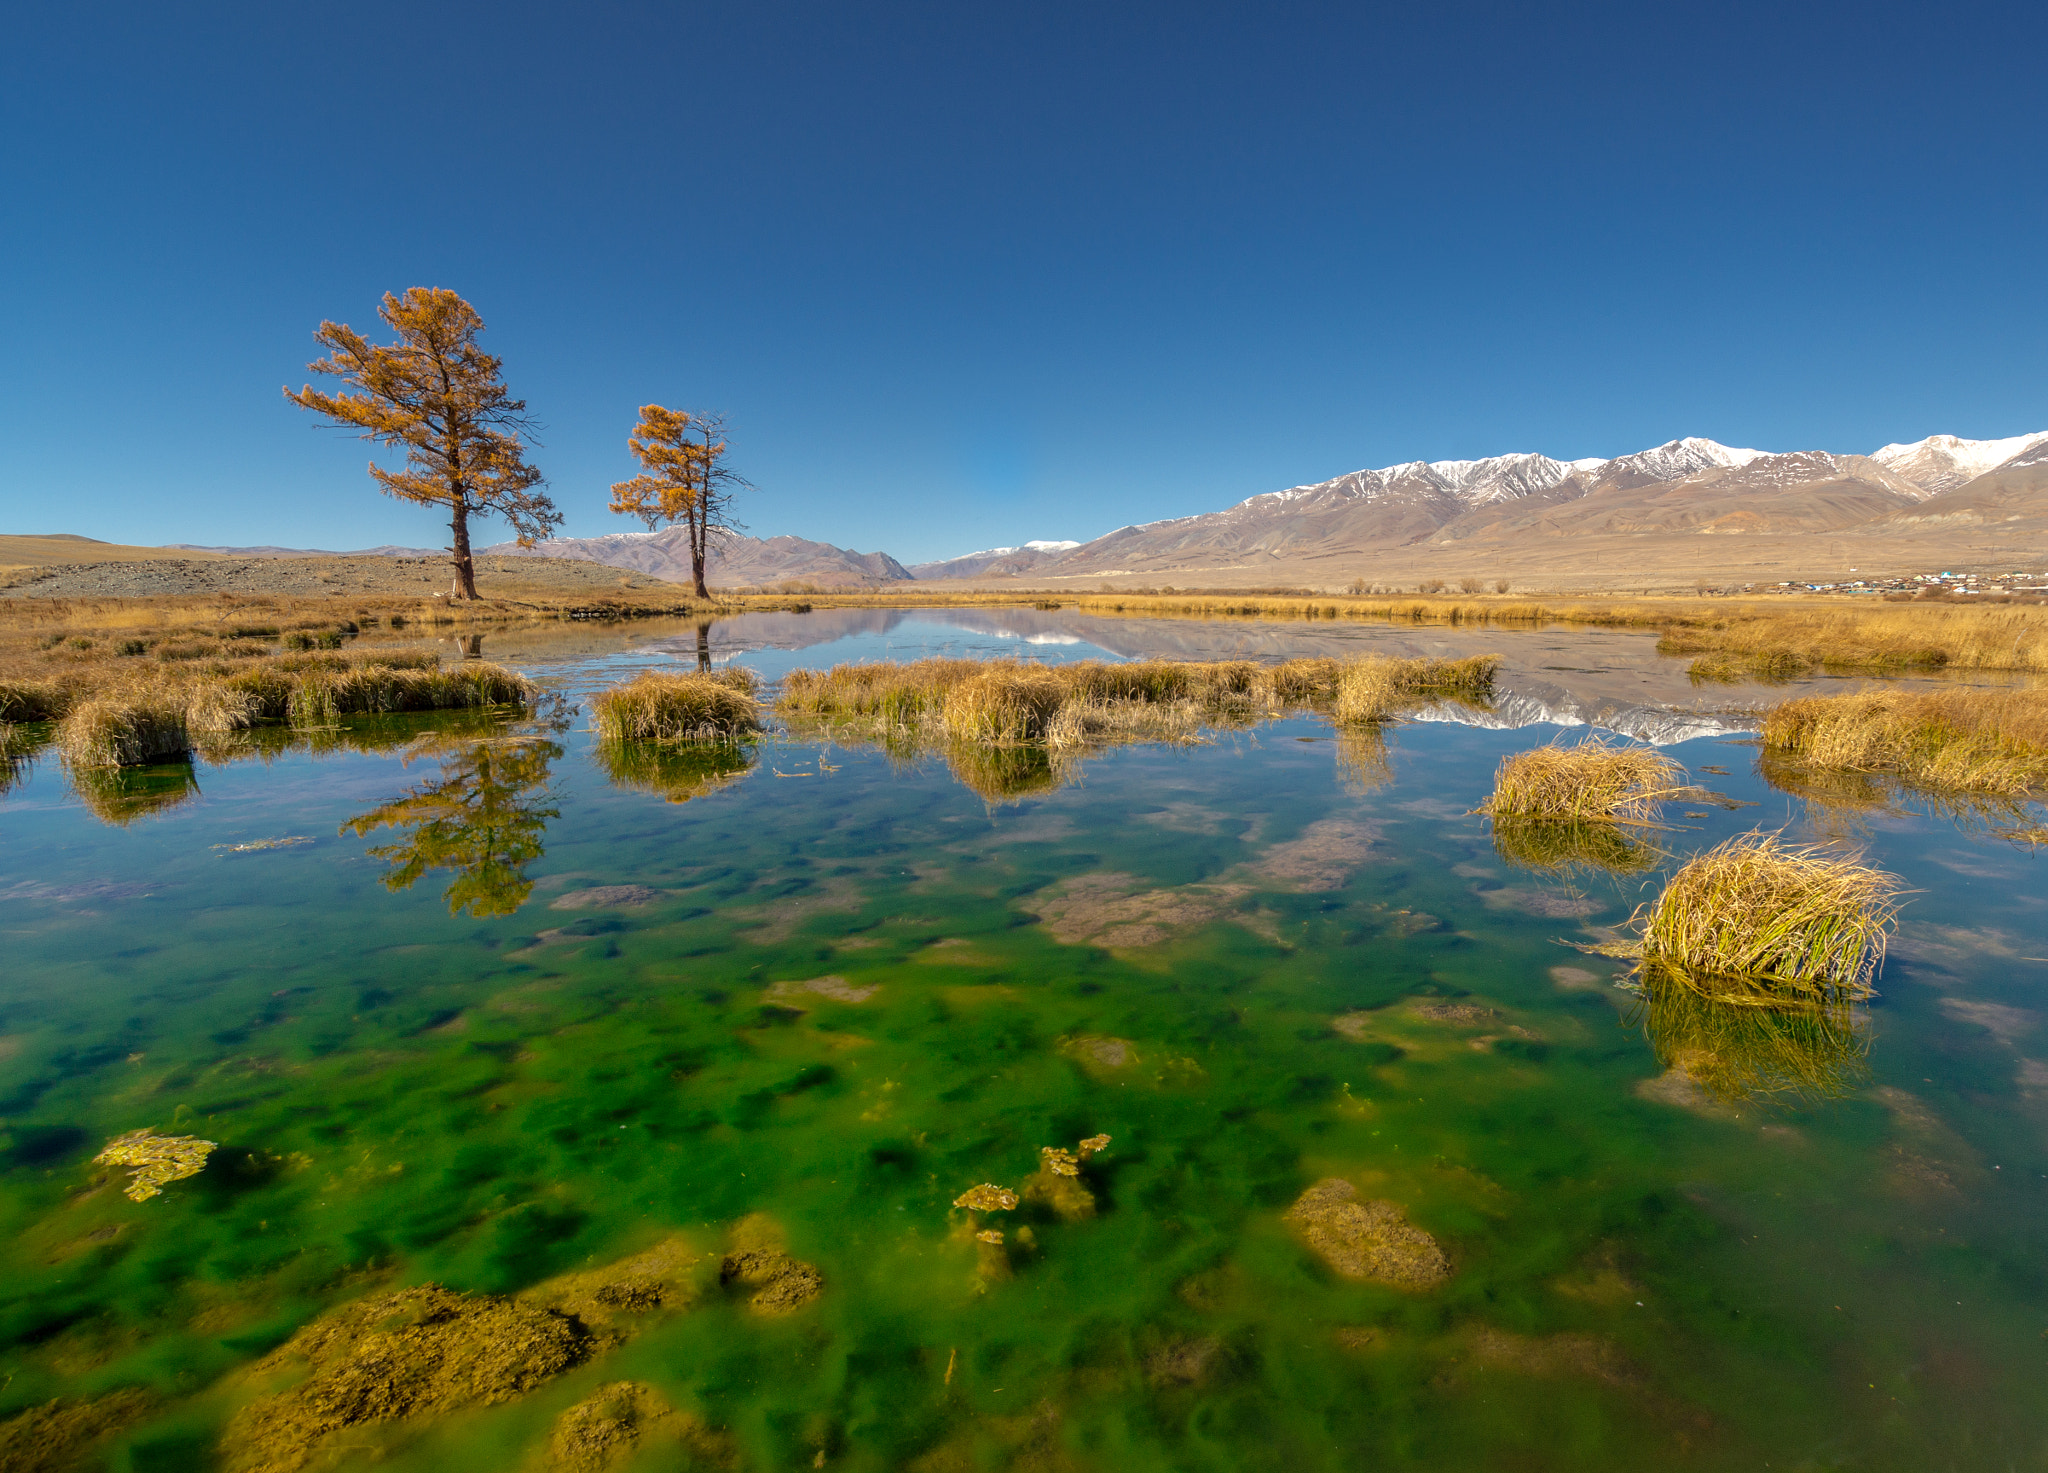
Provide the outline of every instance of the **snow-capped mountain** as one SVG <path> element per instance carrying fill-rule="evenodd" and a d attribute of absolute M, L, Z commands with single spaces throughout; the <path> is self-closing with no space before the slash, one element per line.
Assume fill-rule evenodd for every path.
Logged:
<path fill-rule="evenodd" d="M 1949 435 L 1934 435 L 1916 442 L 1887 445 L 1872 453 L 1871 459 L 1932 495 L 1958 487 L 2048 443 L 2048 431 L 1994 440 L 1972 441 Z"/>
<path fill-rule="evenodd" d="M 908 572 L 918 579 L 934 579 L 991 576 L 1012 576 L 1028 572 L 1081 546 L 1079 542 L 1071 540 L 1032 540 L 1017 546 L 990 548 L 952 558 L 911 565 Z"/>
<path fill-rule="evenodd" d="M 1867 455 L 1812 450 L 1775 453 L 1690 436 L 1617 458 L 1560 459 L 1528 452 L 1470 460 L 1403 463 L 1256 495 L 1220 510 L 1123 527 L 1066 551 L 991 553 L 913 569 L 919 578 L 1033 576 L 1055 579 L 1139 575 L 1227 581 L 1314 577 L 1403 549 L 1457 549 L 1470 556 L 1527 555 L 1546 545 L 1559 557 L 1576 557 L 1588 539 L 1665 539 L 1709 534 L 1794 539 L 1885 525 L 1923 505 L 1933 510 L 1965 485 L 2044 449 L 2048 434 L 1977 443 L 1944 436 Z M 1659 554 L 1684 563 L 1691 555 L 1672 547 Z"/>

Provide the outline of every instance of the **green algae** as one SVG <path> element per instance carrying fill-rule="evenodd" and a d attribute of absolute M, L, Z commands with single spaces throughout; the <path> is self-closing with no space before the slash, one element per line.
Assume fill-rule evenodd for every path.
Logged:
<path fill-rule="evenodd" d="M 9 1414 L 133 1385 L 161 1408 L 117 1452 L 188 1438 L 199 1467 L 240 1417 L 336 1363 L 299 1336 L 412 1295 L 328 1347 L 431 1331 L 390 1314 L 449 1308 L 449 1346 L 531 1336 L 530 1381 L 493 1371 L 459 1397 L 432 1371 L 401 1414 L 349 1424 L 391 1469 L 563 1466 L 1118 1467 L 1750 1466 L 1832 1447 L 1870 1468 L 1930 1466 L 1960 1429 L 2001 1456 L 2031 1447 L 2029 1353 L 2047 1297 L 2030 1277 L 2038 1209 L 1992 1192 L 2029 1159 L 2017 1062 L 2040 1045 L 1971 1035 L 1901 978 L 1885 1001 L 1914 1027 L 1870 1052 L 1877 1080 L 1911 1084 L 1940 1131 L 1857 1094 L 1704 1117 L 1634 1093 L 1666 1052 L 1620 999 L 1552 983 L 1560 936 L 1624 919 L 1632 891 L 1514 890 L 1469 808 L 1511 735 L 1429 728 L 1389 733 L 1387 783 L 1355 793 L 1329 742 L 1114 751 L 1091 761 L 1087 782 L 991 809 L 944 772 L 768 744 L 760 757 L 810 782 L 746 781 L 672 804 L 559 752 L 517 793 L 454 807 L 547 807 L 498 906 L 451 908 L 437 886 L 385 887 L 384 829 L 266 855 L 260 868 L 219 864 L 211 845 L 343 825 L 422 786 L 396 759 L 419 737 L 208 771 L 208 800 L 127 830 L 28 809 L 6 815 L 38 869 L 0 1022 L 8 1193 L 0 1209 L 0 1316 Z M 1289 1211 L 1331 1179 L 1385 1240 L 1394 1220 L 1427 1235 L 1457 1272 L 1424 1288 L 1338 1272 Z M 222 1142 L 215 1163 L 142 1209 L 90 1188 L 92 1146 L 140 1118 Z M 2021 911 L 1893 838 L 1897 868 L 2017 955 L 2037 954 Z M 1896 963 L 1961 978 L 1940 996 L 2008 998 L 1974 951 L 1916 962 L 1906 933 Z M 967 1222 L 954 1202 L 984 1181 L 1018 1189 L 1015 1211 Z M 1913 1379 L 1942 1345 L 1986 1369 L 1970 1384 Z M 397 1409 L 389 1376 L 333 1395 L 334 1404 Z M 1842 1389 L 1859 1377 L 1898 1402 L 1866 1419 Z M 460 759 L 509 782 L 521 742 Z M 615 889 L 634 900 L 558 916 L 556 901 Z M 1115 916 L 1048 902 L 1143 900 Z M 1167 914 L 1163 898 L 1194 891 L 1201 914 Z M 1329 820 L 1358 824 L 1332 860 Z M 1900 1150 L 1926 1166 L 1903 1194 Z"/>

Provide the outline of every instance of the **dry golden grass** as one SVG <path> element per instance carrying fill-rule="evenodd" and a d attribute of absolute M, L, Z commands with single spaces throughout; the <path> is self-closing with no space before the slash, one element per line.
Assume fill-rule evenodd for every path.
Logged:
<path fill-rule="evenodd" d="M 991 661 L 947 691 L 939 716 L 946 735 L 958 742 L 988 745 L 1018 745 L 1046 740 L 1052 720 L 1072 695 L 1072 686 L 1045 667 L 1006 661 Z"/>
<path fill-rule="evenodd" d="M 1335 716 L 1339 722 L 1349 724 L 1385 721 L 1406 707 L 1430 698 L 1448 698 L 1480 704 L 1491 698 L 1494 677 L 1502 658 L 1489 655 L 1454 660 L 1371 657 L 1340 666 L 1335 683 Z"/>
<path fill-rule="evenodd" d="M 1775 834 L 1754 832 L 1726 842 L 1692 859 L 1672 876 L 1656 900 L 1634 917 L 1637 940 L 1593 949 L 1637 959 L 1645 971 L 1657 967 L 1710 999 L 1738 1005 L 1775 1006 L 1785 1001 L 1836 1002 L 1866 997 L 1895 919 L 1898 878 L 1821 847 L 1787 845 Z"/>
<path fill-rule="evenodd" d="M 109 694 L 90 698 L 76 705 L 61 722 L 56 733 L 56 747 L 64 763 L 74 771 L 79 769 L 136 766 L 183 759 L 191 747 L 184 700 L 164 689 L 144 689 L 124 695 Z"/>
<path fill-rule="evenodd" d="M 1594 737 L 1569 744 L 1556 742 L 1508 756 L 1499 764 L 1492 793 L 1477 811 L 1489 814 L 1497 821 L 1513 819 L 1559 823 L 1647 823 L 1655 820 L 1663 803 L 1704 797 L 1699 789 L 1683 781 L 1684 767 L 1653 748 Z"/>
<path fill-rule="evenodd" d="M 646 672 L 629 682 L 598 694 L 592 701 L 592 726 L 602 741 L 609 742 L 666 742 L 729 741 L 760 728 L 759 703 L 753 698 L 751 672 L 738 670 L 715 673 Z"/>
<path fill-rule="evenodd" d="M 241 732 L 267 721 L 287 721 L 296 726 L 325 724 L 341 716 L 533 704 L 539 689 L 523 676 L 480 661 L 445 669 L 411 655 L 406 663 L 350 662 L 337 656 L 234 666 L 226 663 L 148 669 L 120 683 L 108 682 L 74 699 L 55 730 L 56 747 L 71 769 L 140 765 L 182 759 L 199 739 Z"/>
<path fill-rule="evenodd" d="M 1947 690 L 1880 690 L 1788 701 L 1767 714 L 1763 735 L 1768 748 L 1795 756 L 1810 766 L 1850 773 L 1885 774 L 1921 788 L 2020 797 L 2048 786 L 2048 691 Z"/>
<path fill-rule="evenodd" d="M 1060 748 L 1133 740 L 1193 740 L 1205 725 L 1230 725 L 1277 716 L 1291 708 L 1337 703 L 1342 714 L 1345 690 L 1372 691 L 1373 721 L 1439 694 L 1481 701 L 1490 691 L 1496 657 L 1453 661 L 1373 659 L 1350 666 L 1317 657 L 1264 666 L 1252 661 L 1035 664 L 1023 661 L 938 659 L 841 665 L 825 671 L 794 670 L 783 682 L 778 708 L 786 717 L 819 719 L 905 740 L 933 739 L 1001 745 L 1041 743 Z"/>

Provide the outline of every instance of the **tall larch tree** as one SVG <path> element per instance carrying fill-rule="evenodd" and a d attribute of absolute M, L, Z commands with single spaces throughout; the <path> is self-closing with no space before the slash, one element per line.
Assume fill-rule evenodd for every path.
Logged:
<path fill-rule="evenodd" d="M 477 599 L 468 523 L 472 516 L 498 516 L 511 525 L 521 546 L 531 546 L 558 527 L 563 519 L 543 491 L 544 477 L 525 457 L 534 426 L 524 401 L 512 398 L 501 376 L 501 360 L 477 346 L 485 324 L 471 306 L 453 290 L 415 287 L 398 296 L 386 293 L 378 315 L 398 336 L 392 345 L 375 345 L 346 325 L 324 320 L 314 336 L 331 354 L 308 365 L 311 371 L 340 379 L 355 392 L 284 391 L 288 400 L 368 439 L 406 449 L 405 469 L 393 472 L 372 463 L 368 472 L 385 493 L 404 500 L 447 508 L 451 520 L 451 555 L 459 597 Z"/>
<path fill-rule="evenodd" d="M 704 573 L 708 556 L 722 538 L 744 529 L 731 515 L 735 493 L 752 485 L 726 463 L 725 418 L 718 414 L 694 414 L 650 404 L 640 408 L 640 418 L 627 444 L 642 466 L 642 474 L 611 486 L 613 513 L 636 516 L 652 530 L 665 523 L 686 526 L 696 597 L 709 599 Z"/>

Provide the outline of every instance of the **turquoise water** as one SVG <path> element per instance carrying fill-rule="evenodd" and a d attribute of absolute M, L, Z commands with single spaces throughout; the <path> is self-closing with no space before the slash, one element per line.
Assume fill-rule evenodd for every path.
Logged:
<path fill-rule="evenodd" d="M 412 1283 L 507 1295 L 681 1235 L 709 1263 L 764 1220 L 824 1284 L 796 1313 L 762 1317 L 730 1293 L 636 1321 L 623 1343 L 503 1404 L 367 1428 L 322 1456 L 406 1469 L 541 1467 L 554 1419 L 601 1384 L 636 1379 L 720 1433 L 716 1453 L 648 1442 L 634 1466 L 1220 1468 L 2028 1468 L 2048 1465 L 2048 1293 L 2039 1250 L 2048 1210 L 2041 859 L 1922 807 L 1819 811 L 1761 778 L 1737 722 L 1669 748 L 1714 787 L 1757 806 L 1685 820 L 1666 864 L 1752 826 L 1851 835 L 1914 889 L 1875 1001 L 1832 1044 L 1792 1041 L 1836 1087 L 1760 1098 L 1695 1082 L 1742 1078 L 1741 1041 L 1615 988 L 1615 966 L 1572 949 L 1654 892 L 1655 877 L 1527 872 L 1501 859 L 1474 807 L 1500 758 L 1559 729 L 1404 723 L 1368 761 L 1308 715 L 1184 748 L 1126 747 L 1092 756 L 1067 785 L 991 805 L 942 762 L 771 734 L 745 763 L 609 768 L 567 712 L 557 720 L 395 719 L 147 780 L 127 802 L 83 803 L 45 763 L 0 801 L 7 956 L 0 992 L 0 1413 L 140 1386 L 153 1405 L 91 1454 L 118 1468 L 216 1467 L 251 1364 L 336 1305 Z M 880 654 L 1128 655 L 1108 633 L 924 613 L 910 619 L 716 626 L 705 654 L 762 672 Z M 1453 1272 L 1427 1289 L 1342 1277 L 1288 1223 L 1289 1204 L 1333 1176 L 1398 1209 L 1438 1242 Z M 575 695 L 648 665 L 697 662 L 695 632 L 488 637 L 487 650 Z M 1084 1178 L 1097 1210 L 1077 1221 L 1025 1204 L 993 1264 L 950 1203 L 974 1183 L 1025 1184 L 1041 1150 L 1109 1133 Z M 205 1171 L 139 1203 L 89 1160 L 108 1138 L 143 1126 L 220 1143 Z"/>

